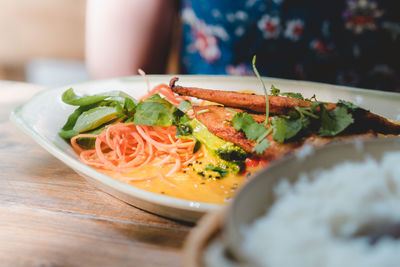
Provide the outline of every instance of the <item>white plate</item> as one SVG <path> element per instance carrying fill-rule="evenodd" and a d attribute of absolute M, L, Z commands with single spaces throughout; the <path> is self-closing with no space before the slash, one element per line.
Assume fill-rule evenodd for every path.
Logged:
<path fill-rule="evenodd" d="M 94 81 L 45 90 L 40 92 L 27 102 L 14 110 L 11 115 L 11 120 L 23 129 L 32 138 L 49 152 L 69 166 L 82 176 L 102 190 L 132 205 L 150 212 L 171 218 L 187 221 L 195 222 L 206 212 L 216 209 L 219 205 L 190 201 L 166 196 L 146 191 L 118 181 L 101 173 L 79 161 L 77 156 L 68 144 L 57 134 L 69 115 L 75 108 L 65 104 L 61 100 L 61 96 L 64 91 L 71 87 L 79 94 L 93 94 L 113 90 L 122 90 L 136 98 L 142 95 L 147 91 L 146 82 L 139 76 L 121 78 L 98 81 Z M 316 94 L 318 100 L 335 102 L 340 99 L 348 100 L 373 112 L 394 120 L 400 120 L 400 94 L 374 91 L 316 83 L 265 78 L 265 82 L 268 88 L 272 83 L 282 91 L 301 92 L 306 98 Z M 224 90 L 252 90 L 258 93 L 263 93 L 260 83 L 255 77 L 211 76 L 191 76 L 179 75 L 180 79 L 177 84 L 184 86 L 193 86 L 205 88 Z M 173 76 L 159 75 L 147 75 L 152 87 L 161 83 L 168 83 Z"/>

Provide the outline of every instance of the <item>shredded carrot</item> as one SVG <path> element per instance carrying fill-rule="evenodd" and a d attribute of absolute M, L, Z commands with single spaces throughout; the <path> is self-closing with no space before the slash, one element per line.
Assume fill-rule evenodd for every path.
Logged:
<path fill-rule="evenodd" d="M 99 135 L 87 134 L 81 134 L 76 136 L 71 139 L 71 144 L 73 148 L 79 155 L 82 162 L 86 164 L 97 168 L 101 170 L 114 172 L 116 176 L 123 177 L 131 181 L 151 179 L 157 176 L 147 177 L 128 177 L 123 175 L 148 164 L 158 165 L 171 166 L 166 175 L 159 174 L 160 179 L 171 185 L 177 186 L 166 179 L 192 162 L 202 154 L 201 152 L 192 153 L 195 145 L 195 140 L 191 139 L 179 139 L 175 137 L 177 131 L 174 126 L 169 127 L 138 125 L 134 125 L 134 123 L 126 123 L 118 122 L 107 126 Z M 176 96 L 167 85 L 163 84 L 156 87 L 140 99 L 144 99 L 156 93 L 159 93 L 165 96 L 167 100 L 175 105 L 179 105 L 181 99 L 188 99 L 182 97 Z M 78 139 L 86 137 L 95 138 L 95 148 L 87 150 L 82 149 L 79 145 Z"/>

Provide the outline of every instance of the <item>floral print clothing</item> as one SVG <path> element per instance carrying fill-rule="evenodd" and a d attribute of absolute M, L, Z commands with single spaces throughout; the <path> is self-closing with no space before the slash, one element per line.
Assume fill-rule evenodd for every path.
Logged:
<path fill-rule="evenodd" d="M 315 81 L 382 90 L 400 91 L 400 2 L 396 0 L 256 0 L 183 0 L 181 9 L 183 26 L 183 31 L 181 65 L 183 73 L 200 74 L 252 75 L 251 57 L 257 55 L 257 69 L 265 76 Z"/>

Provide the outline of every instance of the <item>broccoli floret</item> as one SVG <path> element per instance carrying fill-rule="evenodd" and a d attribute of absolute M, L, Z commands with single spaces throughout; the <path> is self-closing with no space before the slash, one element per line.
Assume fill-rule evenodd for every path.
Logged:
<path fill-rule="evenodd" d="M 227 170 L 232 173 L 236 174 L 240 172 L 244 169 L 245 165 L 245 159 L 250 155 L 243 150 L 243 149 L 232 143 L 224 140 L 218 137 L 213 134 L 201 123 L 198 120 L 194 119 L 187 124 L 190 126 L 192 135 L 203 145 L 205 145 L 209 152 L 214 155 L 217 161 L 215 164 L 216 168 L 221 168 Z"/>
<path fill-rule="evenodd" d="M 227 161 L 244 161 L 248 156 L 249 158 L 250 154 L 243 150 L 243 149 L 232 143 L 226 143 L 225 145 L 221 147 L 216 150 L 216 154 L 221 158 Z"/>

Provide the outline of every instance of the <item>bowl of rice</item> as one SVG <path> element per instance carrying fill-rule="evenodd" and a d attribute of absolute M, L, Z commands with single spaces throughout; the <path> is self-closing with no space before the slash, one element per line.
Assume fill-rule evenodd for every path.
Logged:
<path fill-rule="evenodd" d="M 276 162 L 253 178 L 247 185 L 240 190 L 231 204 L 218 217 L 221 222 L 218 238 L 207 237 L 207 244 L 203 244 L 201 255 L 201 266 L 242 266 L 295 267 L 380 266 L 400 266 L 400 137 L 389 137 L 369 140 L 332 144 L 319 149 L 305 148 Z M 206 230 L 207 224 L 200 227 Z"/>

